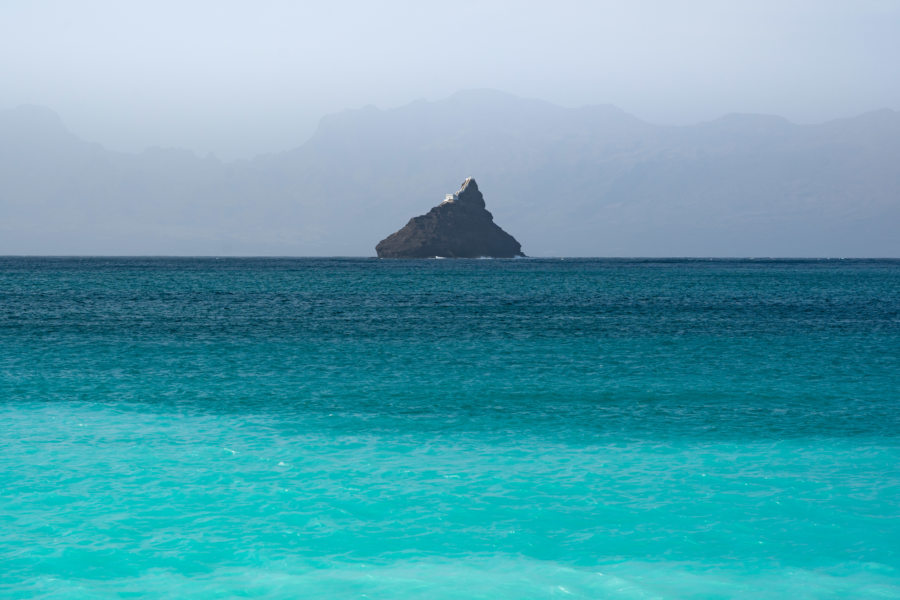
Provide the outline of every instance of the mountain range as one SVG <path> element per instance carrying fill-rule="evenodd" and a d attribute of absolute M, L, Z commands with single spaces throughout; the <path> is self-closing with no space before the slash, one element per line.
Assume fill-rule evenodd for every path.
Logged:
<path fill-rule="evenodd" d="M 735 114 L 687 127 L 652 125 L 609 105 L 569 108 L 488 90 L 464 91 L 441 101 L 419 101 L 391 111 L 368 107 L 324 117 L 310 139 L 294 149 L 230 163 L 176 149 L 153 148 L 137 154 L 114 152 L 74 136 L 51 110 L 33 105 L 0 111 L 0 254 L 33 254 L 374 256 L 374 244 L 412 217 L 426 212 L 468 176 L 475 176 L 494 218 L 519 240 L 528 256 L 900 256 L 900 113 L 886 109 L 814 125 L 799 125 L 775 116 Z"/>

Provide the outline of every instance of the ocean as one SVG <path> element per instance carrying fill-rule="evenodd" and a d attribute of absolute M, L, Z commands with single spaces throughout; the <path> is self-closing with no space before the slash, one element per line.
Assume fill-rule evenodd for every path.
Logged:
<path fill-rule="evenodd" d="M 0 258 L 0 598 L 516 598 L 900 598 L 900 262 L 896 260 L 689 260 L 563 259 L 457 260 L 131 258 Z"/>

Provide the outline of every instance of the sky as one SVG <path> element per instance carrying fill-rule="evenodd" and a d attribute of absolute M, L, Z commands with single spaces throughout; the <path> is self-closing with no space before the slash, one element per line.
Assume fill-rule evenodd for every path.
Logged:
<path fill-rule="evenodd" d="M 372 104 L 387 109 L 420 99 L 437 100 L 464 89 L 490 88 L 570 106 L 611 103 L 647 121 L 662 124 L 691 124 L 734 112 L 777 114 L 799 123 L 819 122 L 881 108 L 900 108 L 900 1 L 888 0 L 702 0 L 691 2 L 636 0 L 618 2 L 558 0 L 540 3 L 490 0 L 452 2 L 333 0 L 327 2 L 202 0 L 189 1 L 0 0 L 0 109 L 35 103 L 55 110 L 75 134 L 115 150 L 136 151 L 153 146 L 180 147 L 230 160 L 297 147 L 311 134 L 322 115 Z"/>

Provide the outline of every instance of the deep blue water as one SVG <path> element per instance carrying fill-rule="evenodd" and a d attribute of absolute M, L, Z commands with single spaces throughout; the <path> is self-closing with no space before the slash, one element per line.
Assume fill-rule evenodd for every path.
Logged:
<path fill-rule="evenodd" d="M 501 260 L 0 258 L 0 596 L 14 598 L 190 597 L 337 598 L 900 598 L 900 260 Z"/>

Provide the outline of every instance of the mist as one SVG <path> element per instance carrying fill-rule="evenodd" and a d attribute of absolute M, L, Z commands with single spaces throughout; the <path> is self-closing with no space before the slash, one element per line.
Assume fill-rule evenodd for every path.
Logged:
<path fill-rule="evenodd" d="M 294 148 L 309 138 L 323 115 L 366 106 L 399 107 L 417 99 L 438 100 L 462 89 L 491 88 L 568 107 L 611 103 L 652 124 L 688 125 L 734 112 L 781 115 L 796 123 L 815 123 L 881 108 L 900 108 L 900 5 L 890 1 L 715 2 L 585 2 L 562 0 L 538 9 L 513 1 L 430 3 L 406 1 L 305 3 L 287 2 L 156 2 L 148 3 L 39 1 L 4 2 L 0 12 L 0 109 L 35 103 L 53 109 L 76 135 L 114 150 L 135 152 L 151 146 L 177 147 L 230 160 Z"/>

